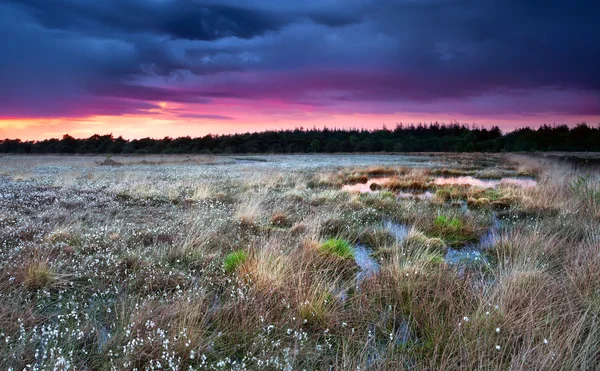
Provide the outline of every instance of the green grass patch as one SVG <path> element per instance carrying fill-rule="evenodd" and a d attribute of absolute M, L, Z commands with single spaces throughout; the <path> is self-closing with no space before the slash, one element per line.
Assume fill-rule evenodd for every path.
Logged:
<path fill-rule="evenodd" d="M 240 266 L 247 260 L 247 253 L 242 250 L 237 250 L 227 255 L 224 260 L 223 264 L 224 270 L 228 273 L 234 272 Z"/>
<path fill-rule="evenodd" d="M 441 238 L 450 246 L 459 246 L 471 242 L 477 242 L 477 235 L 472 225 L 465 224 L 462 220 L 457 217 L 451 217 L 443 215 L 438 215 L 434 220 L 433 225 L 428 228 L 427 233 L 429 236 Z"/>
<path fill-rule="evenodd" d="M 321 245 L 320 250 L 324 253 L 331 255 L 337 256 L 343 259 L 350 259 L 354 258 L 354 250 L 348 241 L 341 239 L 333 238 L 335 239 L 330 239 L 326 241 Z"/>
<path fill-rule="evenodd" d="M 459 229 L 462 227 L 462 223 L 460 219 L 453 217 L 452 218 L 442 215 L 438 215 L 435 220 L 434 222 L 435 226 L 443 228 L 453 229 Z"/>

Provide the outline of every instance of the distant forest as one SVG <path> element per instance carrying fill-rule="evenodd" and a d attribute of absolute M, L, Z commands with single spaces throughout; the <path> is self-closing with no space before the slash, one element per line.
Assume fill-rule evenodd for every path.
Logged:
<path fill-rule="evenodd" d="M 89 154 L 97 153 L 112 154 L 170 154 L 193 153 L 219 154 L 236 153 L 322 153 L 345 152 L 417 152 L 421 151 L 442 152 L 499 152 L 522 151 L 600 151 L 600 125 L 592 127 L 584 123 L 571 127 L 566 125 L 552 126 L 544 125 L 537 129 L 523 128 L 504 134 L 497 126 L 489 129 L 472 127 L 462 124 L 436 124 L 426 125 L 398 125 L 393 129 L 384 128 L 376 130 L 320 129 L 300 129 L 226 135 L 208 135 L 196 138 L 187 137 L 155 139 L 149 138 L 129 140 L 111 135 L 94 135 L 86 139 L 77 139 L 67 134 L 60 139 L 50 139 L 39 141 L 24 141 L 17 139 L 0 140 L 0 153 L 44 153 Z"/>

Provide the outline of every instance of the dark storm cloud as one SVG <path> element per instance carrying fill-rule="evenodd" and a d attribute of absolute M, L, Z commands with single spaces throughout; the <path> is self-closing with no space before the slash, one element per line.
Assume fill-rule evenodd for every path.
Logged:
<path fill-rule="evenodd" d="M 592 99 L 572 111 L 598 112 L 600 104 L 600 32 L 596 17 L 600 10 L 598 2 L 468 0 L 328 0 L 301 2 L 226 0 L 220 1 L 170 0 L 0 0 L 0 46 L 3 52 L 0 62 L 0 117 L 6 112 L 36 115 L 69 116 L 77 112 L 130 113 L 154 106 L 143 102 L 162 101 L 210 104 L 212 99 L 231 98 L 254 99 L 279 98 L 287 101 L 326 106 L 335 102 L 430 102 L 495 94 L 506 95 L 542 89 L 584 91 Z"/>
<path fill-rule="evenodd" d="M 178 39 L 203 40 L 215 40 L 220 38 L 233 36 L 243 38 L 248 38 L 278 29 L 283 24 L 279 19 L 266 13 L 238 7 L 193 1 L 109 0 L 98 1 L 92 0 L 11 0 L 15 5 L 23 8 L 44 26 L 49 28 L 79 30 L 84 32 L 109 34 L 115 32 L 127 32 L 156 33 Z"/>

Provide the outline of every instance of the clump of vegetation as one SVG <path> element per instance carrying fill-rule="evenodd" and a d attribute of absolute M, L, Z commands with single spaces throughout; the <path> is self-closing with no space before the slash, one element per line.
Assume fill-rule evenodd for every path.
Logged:
<path fill-rule="evenodd" d="M 23 284 L 28 291 L 35 291 L 49 287 L 58 280 L 57 274 L 51 267 L 47 261 L 32 261 L 24 267 Z"/>
<path fill-rule="evenodd" d="M 430 187 L 426 177 L 424 178 L 406 178 L 394 177 L 385 181 L 380 184 L 382 188 L 392 191 L 427 191 Z"/>
<path fill-rule="evenodd" d="M 456 217 L 448 217 L 443 215 L 439 215 L 435 218 L 434 223 L 435 227 L 446 228 L 453 230 L 457 230 L 461 228 L 462 224 L 461 220 Z"/>
<path fill-rule="evenodd" d="M 271 218 L 271 224 L 278 227 L 287 227 L 291 224 L 286 214 L 282 213 L 275 213 Z"/>
<path fill-rule="evenodd" d="M 342 181 L 345 184 L 364 184 L 368 182 L 369 178 L 369 176 L 364 174 L 358 174 L 354 173 L 346 176 Z"/>
<path fill-rule="evenodd" d="M 63 243 L 71 245 L 80 245 L 80 237 L 68 231 L 64 230 L 57 230 L 50 233 L 46 238 L 46 240 L 52 243 Z"/>
<path fill-rule="evenodd" d="M 415 230 L 411 230 L 407 236 L 404 242 L 405 245 L 411 249 L 424 249 L 440 253 L 445 254 L 447 247 L 443 240 L 439 238 L 433 237 L 428 237 L 421 232 Z"/>
<path fill-rule="evenodd" d="M 309 325 L 318 328 L 327 327 L 331 325 L 334 319 L 339 306 L 333 295 L 322 286 L 317 286 L 310 291 L 309 297 L 302 302 L 299 306 L 298 313 L 299 317 Z"/>
<path fill-rule="evenodd" d="M 408 170 L 404 168 L 396 169 L 390 167 L 380 166 L 371 166 L 366 169 L 366 174 L 367 172 L 368 177 L 378 177 L 389 176 L 397 174 L 405 174 Z"/>
<path fill-rule="evenodd" d="M 472 175 L 473 171 L 465 169 L 453 168 L 445 168 L 441 169 L 433 169 L 430 174 L 437 176 L 452 177 L 465 176 Z"/>
<path fill-rule="evenodd" d="M 334 238 L 325 241 L 320 247 L 320 251 L 328 255 L 336 256 L 343 259 L 350 259 L 354 258 L 354 250 L 348 241 L 341 239 Z"/>
<path fill-rule="evenodd" d="M 116 161 L 110 156 L 106 156 L 106 158 L 102 161 L 96 163 L 100 166 L 120 166 L 124 165 L 123 163 Z"/>
<path fill-rule="evenodd" d="M 387 229 L 383 228 L 370 228 L 365 230 L 360 234 L 358 238 L 359 242 L 368 246 L 376 250 L 393 244 L 395 243 L 395 238 Z"/>
<path fill-rule="evenodd" d="M 241 265 L 245 263 L 248 257 L 247 253 L 243 250 L 238 250 L 227 254 L 223 261 L 223 267 L 226 273 L 231 273 L 237 270 Z"/>
<path fill-rule="evenodd" d="M 501 169 L 497 168 L 486 168 L 488 169 L 481 170 L 475 173 L 475 177 L 481 179 L 501 179 L 507 176 L 512 175 L 511 173 Z"/>
<path fill-rule="evenodd" d="M 477 241 L 477 235 L 474 226 L 466 223 L 458 217 L 451 217 L 444 215 L 438 215 L 426 231 L 429 236 L 440 238 L 451 246 L 458 246 L 463 245 L 469 242 L 473 242 Z"/>
<path fill-rule="evenodd" d="M 331 218 L 322 223 L 321 228 L 321 234 L 326 237 L 329 236 L 335 236 L 339 235 L 343 233 L 346 227 L 346 223 L 342 220 L 337 218 Z"/>
<path fill-rule="evenodd" d="M 600 205 L 600 182 L 596 183 L 593 182 L 590 175 L 589 174 L 581 176 L 579 176 L 570 183 L 569 186 L 572 192 L 585 204 L 590 207 Z"/>
<path fill-rule="evenodd" d="M 300 235 L 304 233 L 308 230 L 308 226 L 307 228 L 306 224 L 301 223 L 297 223 L 290 228 L 290 233 L 293 235 Z"/>
<path fill-rule="evenodd" d="M 465 185 L 456 185 L 454 186 L 443 186 L 438 188 L 435 193 L 435 199 L 443 202 L 450 201 L 465 200 L 472 192 L 471 186 Z"/>
<path fill-rule="evenodd" d="M 469 197 L 467 201 L 467 205 L 472 208 L 483 208 L 487 206 L 492 202 L 489 198 L 483 197 L 479 198 Z"/>

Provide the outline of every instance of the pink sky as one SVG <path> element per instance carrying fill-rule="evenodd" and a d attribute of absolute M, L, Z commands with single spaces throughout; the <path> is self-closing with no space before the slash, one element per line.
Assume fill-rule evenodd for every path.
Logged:
<path fill-rule="evenodd" d="M 376 129 L 385 125 L 391 129 L 398 123 L 457 122 L 489 127 L 496 125 L 506 132 L 525 125 L 534 127 L 544 124 L 574 124 L 580 122 L 595 124 L 600 121 L 597 115 L 572 115 L 554 112 L 542 113 L 484 113 L 491 110 L 479 101 L 480 112 L 471 107 L 472 113 L 448 112 L 422 112 L 432 108 L 422 104 L 417 106 L 421 112 L 393 111 L 394 104 L 375 102 L 334 104 L 321 106 L 309 104 L 302 104 L 264 98 L 259 101 L 241 99 L 221 98 L 206 104 L 167 102 L 148 102 L 153 107 L 139 112 L 110 115 L 87 115 L 80 117 L 52 117 L 44 118 L 12 117 L 0 118 L 0 138 L 18 138 L 26 140 L 35 140 L 60 137 L 67 133 L 75 137 L 82 138 L 97 134 L 111 134 L 129 139 L 148 137 L 154 138 L 188 136 L 194 137 L 209 134 L 225 134 L 271 130 L 319 127 Z M 462 102 L 456 106 L 462 110 L 471 103 Z M 443 104 L 437 103 L 435 109 L 446 108 Z M 510 103 L 504 108 L 508 111 L 513 108 Z"/>

